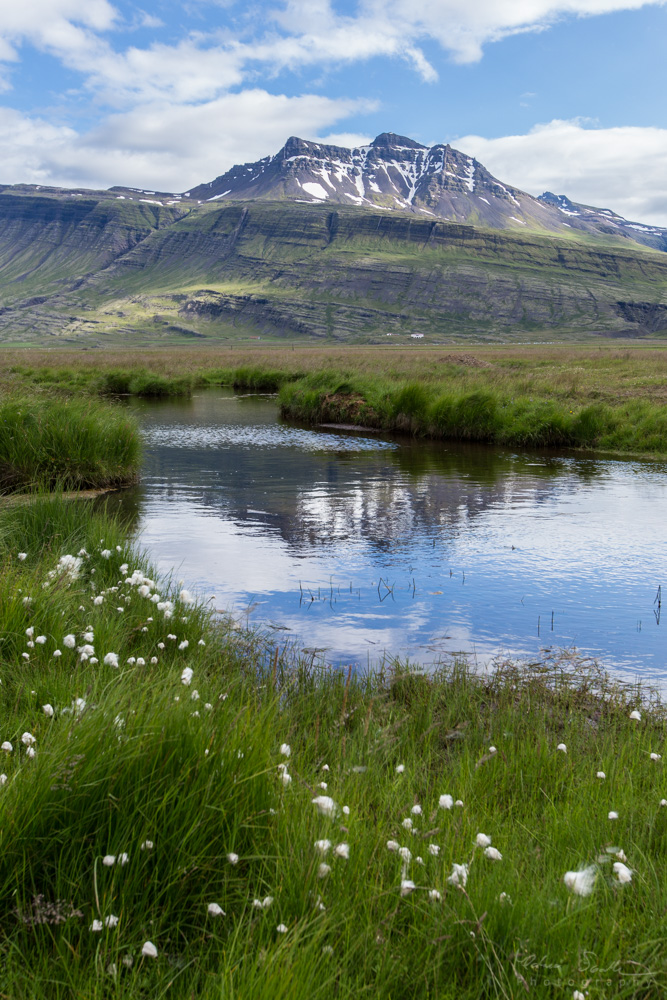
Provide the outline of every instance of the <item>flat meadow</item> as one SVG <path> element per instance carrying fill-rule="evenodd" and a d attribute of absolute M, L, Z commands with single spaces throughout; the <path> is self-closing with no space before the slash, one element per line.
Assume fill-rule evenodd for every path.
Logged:
<path fill-rule="evenodd" d="M 40 465 L 0 499 L 0 908 L 0 995 L 14 1000 L 123 997 L 384 998 L 661 998 L 667 994 L 667 804 L 665 707 L 657 692 L 618 682 L 570 651 L 554 651 L 531 663 L 503 660 L 481 675 L 459 658 L 426 675 L 417 664 L 392 662 L 365 674 L 332 669 L 217 610 L 174 578 L 161 578 L 132 539 L 132 525 L 113 515 L 105 501 L 69 500 L 63 494 L 68 444 L 62 443 L 58 477 Z M 110 378 L 146 378 L 134 391 L 188 378 L 190 388 L 213 383 L 223 367 L 218 355 L 176 364 L 175 353 L 122 360 L 87 352 L 74 360 L 4 359 L 4 405 L 17 406 L 30 390 L 32 405 L 45 405 L 41 420 L 27 420 L 38 458 L 53 435 L 50 406 L 81 396 L 68 441 L 76 442 L 78 421 L 96 414 L 101 421 L 82 430 L 91 453 L 104 454 Z M 661 408 L 661 352 L 604 355 L 610 373 L 590 375 L 590 384 L 635 387 L 636 397 Z M 432 385 L 433 359 L 411 354 L 403 363 L 387 353 L 377 376 L 366 353 L 354 358 L 326 361 L 337 378 Z M 323 375 L 295 352 L 294 368 L 270 353 L 245 357 L 225 371 L 245 371 L 245 386 L 279 371 L 280 390 Z M 449 361 L 473 393 L 494 368 Z M 540 392 L 562 392 L 553 354 L 545 353 Z M 594 351 L 558 353 L 558 365 L 574 364 L 594 370 Z M 138 451 L 130 448 L 118 458 L 115 475 L 135 476 Z M 88 472 L 87 485 L 105 484 L 107 467 Z M 575 407 L 591 405 L 582 374 Z M 17 433 L 12 422 L 0 424 L 0 436 Z M 130 440 L 137 428 L 124 415 Z"/>

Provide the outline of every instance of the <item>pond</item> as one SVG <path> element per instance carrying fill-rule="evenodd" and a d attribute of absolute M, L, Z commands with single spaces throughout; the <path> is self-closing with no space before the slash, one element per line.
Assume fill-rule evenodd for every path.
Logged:
<path fill-rule="evenodd" d="M 170 572 L 206 598 L 215 594 L 215 607 L 273 631 L 278 645 L 295 640 L 327 663 L 366 666 L 394 656 L 429 665 L 465 651 L 479 666 L 502 654 L 530 656 L 547 647 L 573 647 L 627 677 L 662 679 L 666 674 L 660 588 L 666 563 L 667 468 L 664 464 L 516 451 L 481 446 L 394 440 L 371 433 L 294 426 L 280 420 L 275 398 L 210 389 L 187 400 L 131 401 L 142 423 L 147 448 L 141 482 L 125 502 L 139 504 L 138 537 L 160 571 Z"/>

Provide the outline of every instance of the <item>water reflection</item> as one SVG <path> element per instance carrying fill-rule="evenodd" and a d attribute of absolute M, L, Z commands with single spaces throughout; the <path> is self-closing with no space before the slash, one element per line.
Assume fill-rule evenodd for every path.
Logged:
<path fill-rule="evenodd" d="M 217 598 L 217 607 L 239 610 L 255 605 L 250 620 L 281 625 L 280 636 L 295 635 L 309 647 L 326 648 L 328 661 L 362 663 L 387 651 L 427 662 L 461 649 L 483 661 L 499 652 L 531 653 L 546 644 L 575 645 L 624 671 L 656 675 L 664 670 L 660 628 L 652 613 L 666 553 L 661 533 L 666 494 L 664 467 L 653 464 L 524 454 L 475 446 L 449 446 L 388 441 L 374 435 L 313 430 L 279 423 L 274 400 L 213 390 L 188 401 L 137 402 L 147 441 L 143 483 L 123 501 L 140 507 L 140 535 L 162 570 L 171 570 Z"/>

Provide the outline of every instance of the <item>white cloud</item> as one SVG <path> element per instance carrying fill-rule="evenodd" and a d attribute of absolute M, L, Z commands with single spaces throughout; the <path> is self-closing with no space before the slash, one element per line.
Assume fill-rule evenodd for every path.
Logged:
<path fill-rule="evenodd" d="M 316 95 L 289 97 L 257 89 L 227 95 L 199 105 L 152 104 L 109 117 L 90 133 L 78 135 L 70 128 L 52 126 L 43 120 L 27 118 L 15 111 L 0 110 L 0 183 L 20 182 L 104 188 L 116 184 L 145 187 L 154 190 L 181 191 L 222 174 L 233 164 L 255 160 L 279 149 L 290 133 L 321 141 L 321 135 L 328 132 L 332 125 L 351 114 L 374 109 L 371 102 L 341 99 L 335 100 Z"/>
<path fill-rule="evenodd" d="M 537 196 L 545 190 L 566 195 L 576 202 L 612 209 L 630 220 L 667 226 L 667 189 L 665 183 L 665 165 L 667 161 L 667 129 L 639 127 L 592 128 L 581 120 L 567 121 L 555 120 L 547 124 L 538 125 L 526 134 L 489 139 L 472 135 L 453 140 L 452 145 L 477 158 L 498 178 Z"/>

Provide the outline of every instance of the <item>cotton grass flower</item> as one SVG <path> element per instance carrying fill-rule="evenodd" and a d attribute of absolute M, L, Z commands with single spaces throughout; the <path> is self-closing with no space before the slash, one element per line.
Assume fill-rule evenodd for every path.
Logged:
<path fill-rule="evenodd" d="M 74 634 L 67 634 L 63 639 L 63 644 L 69 649 L 73 649 L 76 645 L 76 638 Z"/>
<path fill-rule="evenodd" d="M 597 874 L 597 869 L 593 864 L 584 869 L 576 871 L 569 871 L 564 874 L 563 880 L 567 888 L 575 894 L 583 897 L 591 895 L 593 891 Z"/>
<path fill-rule="evenodd" d="M 145 957 L 157 958 L 158 954 L 158 951 L 155 945 L 150 941 L 146 941 L 143 945 L 141 951 L 141 955 Z"/>
<path fill-rule="evenodd" d="M 440 902 L 442 898 L 441 893 L 436 889 L 430 889 L 428 892 L 428 897 L 431 902 Z"/>
<path fill-rule="evenodd" d="M 193 669 L 189 667 L 185 667 L 181 674 L 181 682 L 183 685 L 190 686 L 194 673 Z"/>
<path fill-rule="evenodd" d="M 108 652 L 104 657 L 103 662 L 105 665 L 117 668 L 119 667 L 119 658 L 117 653 L 113 652 Z"/>
<path fill-rule="evenodd" d="M 285 934 L 288 933 L 288 927 L 284 924 L 282 923 L 277 926 L 276 931 L 281 934 Z"/>
<path fill-rule="evenodd" d="M 439 797 L 439 808 L 449 810 L 453 808 L 454 802 L 453 797 L 448 794 L 444 794 Z"/>
<path fill-rule="evenodd" d="M 317 872 L 317 878 L 322 879 L 329 875 L 331 871 L 331 866 L 323 862 L 319 864 Z"/>
<path fill-rule="evenodd" d="M 22 562 L 27 558 L 27 553 L 23 552 L 19 552 L 17 556 L 18 560 Z"/>
<path fill-rule="evenodd" d="M 412 820 L 408 817 L 409 818 L 405 818 L 402 822 L 402 826 L 405 830 L 410 831 L 413 829 L 413 824 Z"/>
<path fill-rule="evenodd" d="M 56 649 L 53 653 L 53 656 L 54 658 L 58 658 L 62 656 L 62 653 L 60 649 Z"/>
<path fill-rule="evenodd" d="M 314 847 L 317 852 L 323 856 L 331 849 L 332 844 L 330 840 L 326 839 L 314 841 Z"/>
<path fill-rule="evenodd" d="M 36 741 L 34 735 L 29 732 L 24 732 L 21 737 L 21 741 L 24 745 L 29 746 L 33 745 Z"/>
<path fill-rule="evenodd" d="M 621 861 L 618 861 L 613 864 L 613 870 L 620 884 L 627 884 L 631 882 L 632 878 L 632 870 Z"/>
<path fill-rule="evenodd" d="M 0 745 L 0 749 L 6 752 L 11 753 L 13 750 L 13 746 L 10 741 L 5 741 Z"/>
<path fill-rule="evenodd" d="M 411 808 L 411 811 L 412 815 L 421 815 L 422 813 L 422 809 L 421 805 L 417 804 Z"/>
<path fill-rule="evenodd" d="M 578 990 L 574 990 L 573 995 L 573 1000 L 585 1000 L 585 994 Z"/>
<path fill-rule="evenodd" d="M 397 852 L 400 846 L 397 841 L 393 840 L 389 840 L 386 844 L 387 849 L 391 852 Z"/>
<path fill-rule="evenodd" d="M 3 774 L 0 774 L 0 786 L 4 786 L 7 782 L 8 781 L 8 777 L 5 773 L 1 773 Z"/>
<path fill-rule="evenodd" d="M 318 796 L 311 800 L 319 813 L 329 818 L 334 818 L 338 810 L 335 801 L 330 796 L 322 795 L 323 796 Z"/>
<path fill-rule="evenodd" d="M 491 860 L 498 861 L 502 861 L 502 855 L 494 846 L 490 846 L 484 849 L 484 854 L 486 858 Z"/>
<path fill-rule="evenodd" d="M 35 643 L 39 645 L 44 645 L 47 641 L 47 637 L 44 635 L 40 635 L 35 638 Z"/>
<path fill-rule="evenodd" d="M 187 649 L 189 645 L 189 641 L 186 639 L 179 643 L 178 648 L 181 651 Z"/>
<path fill-rule="evenodd" d="M 399 847 L 397 852 L 405 864 L 410 862 L 412 858 L 412 854 L 409 848 L 405 847 Z"/>
<path fill-rule="evenodd" d="M 661 760 L 661 755 L 657 753 L 653 752 L 650 753 L 650 758 L 652 761 L 656 761 Z"/>
<path fill-rule="evenodd" d="M 611 810 L 608 814 L 608 818 L 611 822 L 612 821 L 618 820 L 619 816 L 618 812 Z"/>
<path fill-rule="evenodd" d="M 637 721 L 641 721 L 641 714 L 638 710 L 634 710 L 630 713 L 629 718 L 632 720 Z"/>
<path fill-rule="evenodd" d="M 400 895 L 403 897 L 408 895 L 417 888 L 413 880 L 407 879 L 402 879 L 400 885 Z"/>
<path fill-rule="evenodd" d="M 340 843 L 335 846 L 333 853 L 335 857 L 343 859 L 348 860 L 350 855 L 350 851 L 349 844 L 345 843 Z"/>
<path fill-rule="evenodd" d="M 288 787 L 292 782 L 292 778 L 290 774 L 285 770 L 280 773 L 280 779 L 284 787 Z"/>
<path fill-rule="evenodd" d="M 102 920 L 94 919 L 89 928 L 90 932 L 101 932 L 103 929 L 103 925 Z"/>
<path fill-rule="evenodd" d="M 42 706 L 42 709 L 46 717 L 54 717 L 54 709 L 51 704 L 47 703 Z"/>
<path fill-rule="evenodd" d="M 291 754 L 291 748 L 289 744 L 282 743 L 279 750 L 280 754 L 288 758 Z"/>
<path fill-rule="evenodd" d="M 453 863 L 452 868 L 452 872 L 447 879 L 448 882 L 454 886 L 464 889 L 467 883 L 468 873 L 468 866 L 465 864 L 460 865 L 456 863 Z"/>
<path fill-rule="evenodd" d="M 237 865 L 239 861 L 239 855 L 233 852 L 227 853 L 227 858 L 228 862 L 232 865 Z"/>
<path fill-rule="evenodd" d="M 439 845 L 432 843 L 428 845 L 428 853 L 433 856 L 436 857 L 440 854 L 440 849 Z"/>
<path fill-rule="evenodd" d="M 395 767 L 395 773 L 400 774 L 402 774 L 405 770 L 405 765 L 401 764 L 400 764 Z"/>
<path fill-rule="evenodd" d="M 105 855 L 102 860 L 102 864 L 107 867 L 110 867 L 114 865 L 116 861 L 116 856 L 112 855 Z"/>
<path fill-rule="evenodd" d="M 29 747 L 28 747 L 26 751 L 26 755 L 29 759 L 33 759 L 35 757 L 36 753 L 35 748 L 31 746 Z"/>
<path fill-rule="evenodd" d="M 562 743 L 561 743 L 557 745 L 556 750 L 565 753 L 567 753 L 567 748 L 566 744 Z"/>
<path fill-rule="evenodd" d="M 459 808 L 463 808 L 465 806 L 464 805 L 463 801 L 459 799 L 455 801 L 454 805 Z"/>
<path fill-rule="evenodd" d="M 144 851 L 147 850 L 152 850 L 154 846 L 154 842 L 150 840 L 145 840 L 140 846 L 140 850 Z"/>
<path fill-rule="evenodd" d="M 115 915 L 111 914 L 104 918 L 104 925 L 108 928 L 114 928 L 118 925 L 119 921 L 119 917 Z"/>
<path fill-rule="evenodd" d="M 476 845 L 481 848 L 485 848 L 491 845 L 491 838 L 486 835 L 482 833 L 478 833 L 476 837 Z"/>
<path fill-rule="evenodd" d="M 596 777 L 601 780 L 605 780 L 606 777 L 605 772 L 601 771 L 596 772 Z"/>
<path fill-rule="evenodd" d="M 217 917 L 226 915 L 224 910 L 217 903 L 213 902 L 208 904 L 207 908 L 207 912 L 209 916 Z"/>

